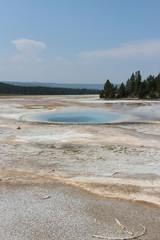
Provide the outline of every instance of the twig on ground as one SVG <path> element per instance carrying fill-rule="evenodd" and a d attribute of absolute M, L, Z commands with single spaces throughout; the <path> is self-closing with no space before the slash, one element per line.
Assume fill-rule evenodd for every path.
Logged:
<path fill-rule="evenodd" d="M 48 195 L 50 196 L 43 197 L 44 200 L 48 199 L 52 196 Z"/>
<path fill-rule="evenodd" d="M 111 175 L 113 176 L 119 173 L 120 172 L 115 172 Z"/>
<path fill-rule="evenodd" d="M 142 236 L 146 234 L 147 230 L 146 232 L 146 227 L 141 225 L 139 225 L 143 228 L 142 232 L 134 234 L 136 233 L 129 231 L 128 231 L 126 227 L 122 224 L 120 222 L 118 219 L 115 219 L 116 223 L 126 232 L 124 233 L 127 233 L 132 236 L 126 237 L 121 237 L 117 238 L 115 237 L 111 237 L 103 236 L 93 235 L 93 237 L 101 239 L 114 240 L 126 240 L 137 239 L 137 238 Z"/>
<path fill-rule="evenodd" d="M 126 227 L 122 224 L 120 222 L 116 217 L 115 220 L 116 222 L 124 231 L 125 232 L 132 236 L 134 235 L 134 233 L 130 231 L 128 231 Z"/>

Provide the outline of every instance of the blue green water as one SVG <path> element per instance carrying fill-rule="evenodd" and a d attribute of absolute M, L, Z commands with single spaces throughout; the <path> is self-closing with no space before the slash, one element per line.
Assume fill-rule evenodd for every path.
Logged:
<path fill-rule="evenodd" d="M 101 111 L 96 111 L 91 110 L 83 111 L 79 110 L 81 111 L 76 111 L 58 112 L 52 112 L 39 115 L 36 116 L 36 120 L 41 121 L 51 122 L 62 123 L 109 123 L 118 121 L 121 119 L 121 115 L 116 114 L 106 111 L 107 110 Z"/>

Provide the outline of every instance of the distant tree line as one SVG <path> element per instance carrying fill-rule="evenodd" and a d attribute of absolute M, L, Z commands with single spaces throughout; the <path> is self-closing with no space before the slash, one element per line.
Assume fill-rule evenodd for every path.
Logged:
<path fill-rule="evenodd" d="M 28 86 L 16 86 L 11 84 L 1 83 L 0 81 L 0 94 L 20 95 L 74 95 L 93 94 L 99 94 L 100 91 L 99 90 L 91 89 L 83 89 L 65 88 L 61 88 L 55 87 L 57 88 L 37 86 L 36 87 Z"/>
<path fill-rule="evenodd" d="M 146 79 L 142 81 L 142 77 L 141 76 L 140 71 L 136 71 L 138 72 L 132 73 L 132 74 L 125 84 L 122 82 L 119 87 L 113 85 L 108 79 L 104 85 L 104 89 L 100 91 L 100 98 L 106 98 L 104 99 L 113 98 L 137 98 L 144 99 L 146 98 L 151 99 L 156 98 L 160 98 L 160 73 L 155 77 L 151 75 L 148 76 L 147 79 Z"/>

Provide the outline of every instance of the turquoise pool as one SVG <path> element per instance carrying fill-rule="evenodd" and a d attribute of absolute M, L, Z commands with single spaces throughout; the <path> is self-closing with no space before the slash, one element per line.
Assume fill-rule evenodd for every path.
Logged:
<path fill-rule="evenodd" d="M 106 123 L 117 122 L 121 120 L 122 118 L 122 116 L 118 114 L 112 113 L 108 111 L 104 110 L 98 110 L 88 109 L 86 110 L 77 110 L 67 111 L 61 112 L 63 111 L 58 111 L 40 114 L 34 116 L 34 120 L 46 122 L 57 123 Z"/>

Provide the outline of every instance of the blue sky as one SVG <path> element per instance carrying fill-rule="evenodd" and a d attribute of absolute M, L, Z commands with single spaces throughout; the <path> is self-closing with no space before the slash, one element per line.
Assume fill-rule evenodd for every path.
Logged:
<path fill-rule="evenodd" d="M 57 0 L 0 0 L 0 80 L 5 81 L 31 81 L 66 83 L 103 83 L 108 79 L 114 83 L 124 82 L 130 77 L 131 73 L 140 70 L 143 78 L 147 77 L 149 74 L 156 75 L 160 72 L 160 20 L 159 18 L 160 0 Z"/>

